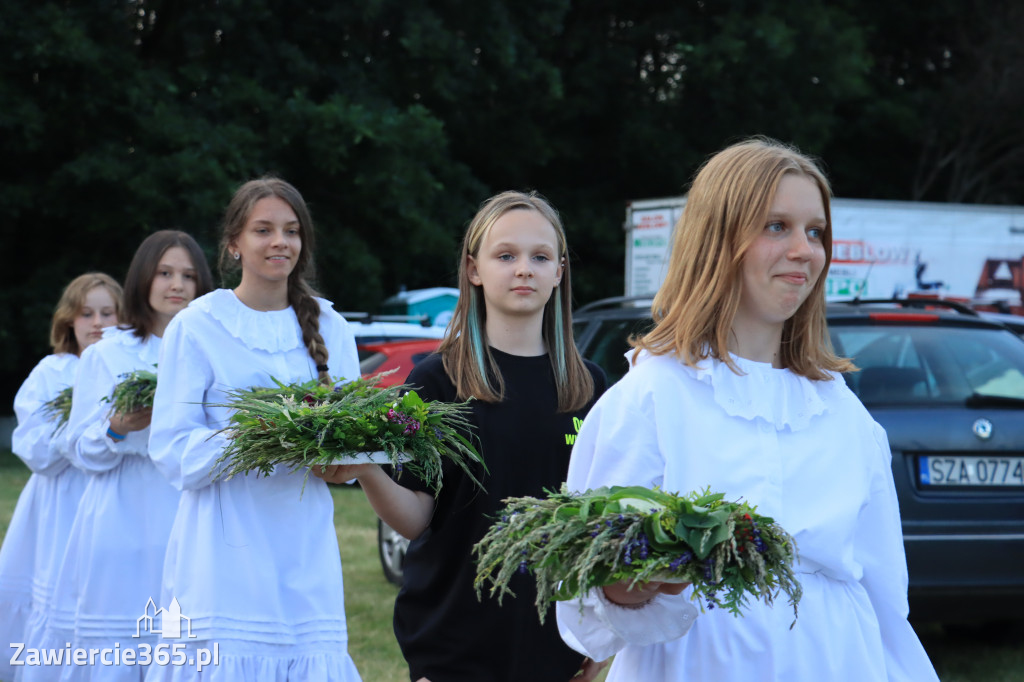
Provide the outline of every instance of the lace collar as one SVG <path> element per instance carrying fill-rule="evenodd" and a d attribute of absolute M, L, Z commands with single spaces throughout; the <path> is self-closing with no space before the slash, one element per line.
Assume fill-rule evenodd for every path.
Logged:
<path fill-rule="evenodd" d="M 651 356 L 644 351 L 637 358 L 637 364 L 658 360 L 670 362 L 682 368 L 684 372 L 712 388 L 715 402 L 729 415 L 750 420 L 761 419 L 780 429 L 787 427 L 792 431 L 798 431 L 808 427 L 814 417 L 827 413 L 846 386 L 841 374 L 831 373 L 832 381 L 814 381 L 785 369 L 774 368 L 768 363 L 757 362 L 731 355 L 733 361 L 743 374 L 737 374 L 723 361 L 711 358 L 701 361 L 696 368 L 689 367 L 673 356 Z"/>
<path fill-rule="evenodd" d="M 258 311 L 250 308 L 240 301 L 232 289 L 218 289 L 195 300 L 189 305 L 206 313 L 219 322 L 228 333 L 250 348 L 275 353 L 288 351 L 303 346 L 301 329 L 292 307 L 275 311 Z M 316 298 L 322 310 L 331 303 L 323 299 Z"/>

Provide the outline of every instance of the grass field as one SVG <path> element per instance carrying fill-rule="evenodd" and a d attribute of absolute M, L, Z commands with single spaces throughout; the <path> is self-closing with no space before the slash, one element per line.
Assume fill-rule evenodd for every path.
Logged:
<path fill-rule="evenodd" d="M 359 488 L 341 486 L 333 489 L 335 504 L 335 522 L 344 570 L 346 609 L 350 639 L 349 650 L 365 682 L 400 682 L 408 679 L 407 671 L 392 632 L 391 620 L 393 603 L 397 590 L 383 578 L 376 551 L 376 519 Z M 971 629 L 945 627 L 935 624 L 919 624 L 918 630 L 943 682 L 1021 682 L 1024 678 L 1024 626 L 1019 622 L 1011 625 Z M 0 450 L 0 539 L 5 534 L 19 494 L 28 478 L 28 470 L 8 451 Z"/>

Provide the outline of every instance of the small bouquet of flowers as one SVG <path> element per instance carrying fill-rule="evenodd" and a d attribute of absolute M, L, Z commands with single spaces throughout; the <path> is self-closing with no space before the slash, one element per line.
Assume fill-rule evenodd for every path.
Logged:
<path fill-rule="evenodd" d="M 507 584 L 515 572 L 533 573 L 537 586 L 536 605 L 542 621 L 549 601 L 581 598 L 589 589 L 627 580 L 634 584 L 652 581 L 693 583 L 693 599 L 703 600 L 709 609 L 721 607 L 738 616 L 750 596 L 771 605 L 780 590 L 787 595 L 795 616 L 802 591 L 793 571 L 796 549 L 794 539 L 769 517 L 759 515 L 747 502 L 725 502 L 723 494 L 704 490 L 683 496 L 644 487 L 611 487 L 570 494 L 564 485 L 559 493 L 549 492 L 546 499 L 528 497 L 508 498 L 500 519 L 474 548 L 478 563 L 475 585 L 480 599 L 486 582 L 490 582 L 490 596 L 512 594 Z"/>
<path fill-rule="evenodd" d="M 289 385 L 275 381 L 276 386 L 229 391 L 230 400 L 217 406 L 233 409 L 228 426 L 221 431 L 229 436 L 229 445 L 214 466 L 215 475 L 225 478 L 252 471 L 268 476 L 279 464 L 292 470 L 319 465 L 344 464 L 366 461 L 369 453 L 381 453 L 399 475 L 406 470 L 428 482 L 437 491 L 441 486 L 442 463 L 447 459 L 458 466 L 475 482 L 480 485 L 470 466 L 474 462 L 483 466 L 483 460 L 463 433 L 470 433 L 469 404 L 423 400 L 406 385 L 378 387 L 380 376 L 329 386 L 313 381 Z"/>
<path fill-rule="evenodd" d="M 111 403 L 110 415 L 117 413 L 126 414 L 146 408 L 152 407 L 157 383 L 157 374 L 151 371 L 142 369 L 122 374 L 121 380 L 115 387 L 111 395 L 102 400 Z"/>
<path fill-rule="evenodd" d="M 52 434 L 57 434 L 66 426 L 69 419 L 71 409 L 73 388 L 72 386 L 68 386 L 60 391 L 53 399 L 44 403 L 42 407 L 44 413 L 50 421 L 57 422 Z"/>

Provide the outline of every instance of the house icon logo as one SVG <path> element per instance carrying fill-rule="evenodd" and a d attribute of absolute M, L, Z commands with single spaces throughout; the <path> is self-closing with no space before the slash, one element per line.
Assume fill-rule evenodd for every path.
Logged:
<path fill-rule="evenodd" d="M 141 637 L 144 633 L 161 635 L 166 639 L 178 639 L 182 637 L 182 621 L 186 622 L 186 638 L 198 638 L 191 632 L 191 619 L 181 613 L 181 609 L 178 601 L 175 596 L 168 608 L 157 608 L 153 599 L 149 598 L 144 610 L 144 614 L 137 619 L 137 628 L 133 638 Z M 156 627 L 156 619 L 160 616 L 160 628 Z"/>

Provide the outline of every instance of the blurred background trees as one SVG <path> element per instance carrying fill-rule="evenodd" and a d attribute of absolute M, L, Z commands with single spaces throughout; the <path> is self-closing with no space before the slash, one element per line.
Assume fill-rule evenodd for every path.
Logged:
<path fill-rule="evenodd" d="M 194 233 L 214 260 L 220 214 L 235 187 L 246 179 L 274 172 L 302 190 L 317 222 L 319 287 L 339 310 L 371 310 L 400 287 L 452 286 L 461 232 L 481 201 L 503 189 L 535 189 L 548 196 L 563 214 L 575 260 L 575 293 L 578 303 L 622 292 L 624 202 L 630 199 L 680 194 L 703 157 L 730 142 L 755 133 L 778 137 L 822 158 L 840 197 L 1024 204 L 1024 46 L 1024 9 L 1009 0 L 855 0 L 784 2 L 777 0 L 517 0 L 372 0 L 342 3 L 326 0 L 98 0 L 94 2 L 7 0 L 0 35 L 5 47 L 0 76 L 0 204 L 9 256 L 0 291 L 0 392 L 9 397 L 46 348 L 48 321 L 62 286 L 79 273 L 96 268 L 121 279 L 138 242 L 156 228 L 178 227 Z"/>

